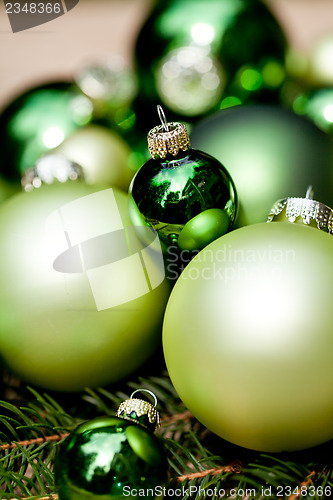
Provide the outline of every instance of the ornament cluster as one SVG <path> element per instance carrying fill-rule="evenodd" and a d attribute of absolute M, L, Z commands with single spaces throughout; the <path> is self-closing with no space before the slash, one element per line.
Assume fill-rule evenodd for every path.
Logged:
<path fill-rule="evenodd" d="M 26 383 L 52 390 L 72 392 L 120 382 L 139 370 L 162 345 L 168 373 L 179 396 L 196 418 L 214 433 L 236 445 L 265 452 L 295 451 L 315 446 L 333 438 L 332 360 L 333 350 L 330 317 L 333 277 L 332 253 L 333 189 L 333 77 L 322 60 L 333 60 L 332 38 L 323 39 L 311 54 L 303 73 L 293 71 L 292 57 L 283 29 L 262 0 L 169 0 L 156 5 L 141 28 L 135 47 L 135 69 L 131 72 L 110 63 L 84 68 L 73 81 L 40 83 L 8 102 L 0 115 L 0 280 L 0 356 L 6 368 Z M 57 459 L 55 471 L 60 500 L 111 498 L 122 496 L 123 487 L 149 488 L 166 481 L 166 462 L 160 442 L 148 429 L 160 422 L 154 406 L 133 398 L 122 404 L 117 415 L 82 423 L 64 442 Z M 175 262 L 176 276 L 170 277 Z"/>

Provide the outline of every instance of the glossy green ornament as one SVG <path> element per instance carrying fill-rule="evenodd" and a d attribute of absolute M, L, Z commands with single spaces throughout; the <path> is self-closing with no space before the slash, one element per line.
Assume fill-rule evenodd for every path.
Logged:
<path fill-rule="evenodd" d="M 0 146 L 2 153 L 0 161 L 0 172 L 7 178 L 20 180 L 22 173 L 28 168 L 32 167 L 38 158 L 57 146 L 68 136 L 79 127 L 91 122 L 93 110 L 90 100 L 80 92 L 80 90 L 70 83 L 59 82 L 48 84 L 29 90 L 11 102 L 0 116 Z"/>
<path fill-rule="evenodd" d="M 291 191 L 296 196 L 303 196 L 305 186 L 312 184 L 318 198 L 328 205 L 333 206 L 332 176 L 333 172 L 333 151 L 331 139 L 307 119 L 288 110 L 273 106 L 240 106 L 222 110 L 203 120 L 192 129 L 190 136 L 192 147 L 208 151 L 226 166 L 236 185 L 239 199 L 239 215 L 236 222 L 239 226 L 265 221 L 271 207 L 275 201 L 287 197 Z"/>
<path fill-rule="evenodd" d="M 64 184 L 58 182 L 15 195 L 2 205 L 0 213 L 1 256 L 0 261 L 0 274 L 3 280 L 0 292 L 0 353 L 9 369 L 27 382 L 50 390 L 79 391 L 88 386 L 101 386 L 124 378 L 148 359 L 160 342 L 160 329 L 169 290 L 164 280 L 163 255 L 147 244 L 141 245 L 129 220 L 127 195 L 117 189 L 88 186 L 78 181 L 69 181 Z"/>
<path fill-rule="evenodd" d="M 166 123 L 149 131 L 148 138 L 149 149 L 153 157 L 144 164 L 134 177 L 130 187 L 131 202 L 130 213 L 133 222 L 140 219 L 145 224 L 153 228 L 157 233 L 163 244 L 167 246 L 176 245 L 182 250 L 197 250 L 202 248 L 210 242 L 228 231 L 234 222 L 237 212 L 237 198 L 235 186 L 225 167 L 213 157 L 203 152 L 189 148 L 189 141 L 185 125 L 178 123 Z"/>
<path fill-rule="evenodd" d="M 125 405 L 127 409 L 116 412 L 122 417 L 101 417 L 82 424 L 75 429 L 63 443 L 58 454 L 55 465 L 55 481 L 59 496 L 59 500 L 111 500 L 136 497 L 147 498 L 160 498 L 166 479 L 167 462 L 164 451 L 159 441 L 147 427 L 139 423 L 144 417 L 149 424 L 146 412 L 154 410 L 143 408 L 150 405 L 144 401 L 132 398 L 121 404 L 120 408 Z"/>
<path fill-rule="evenodd" d="M 217 435 L 240 446 L 267 452 L 295 451 L 318 445 L 333 438 L 332 422 L 333 414 L 332 379 L 333 340 L 330 315 L 333 278 L 333 235 L 305 225 L 282 222 L 252 224 L 233 231 L 213 242 L 197 254 L 184 270 L 173 288 L 166 310 L 163 329 L 163 347 L 169 375 L 180 397 L 196 418 Z M 331 209 L 327 214 L 326 226 L 331 219 L 331 232 L 333 219 Z M 309 217 L 315 218 L 310 210 Z"/>
<path fill-rule="evenodd" d="M 137 116 L 150 128 L 153 122 L 148 110 L 153 108 L 156 102 L 161 102 L 171 115 L 177 119 L 195 119 L 215 109 L 256 100 L 271 102 L 279 99 L 279 92 L 285 77 L 284 60 L 286 41 L 282 29 L 264 3 L 258 0 L 170 0 L 163 2 L 158 2 L 143 26 L 138 36 L 135 53 L 139 80 L 139 92 L 136 106 L 142 110 Z"/>

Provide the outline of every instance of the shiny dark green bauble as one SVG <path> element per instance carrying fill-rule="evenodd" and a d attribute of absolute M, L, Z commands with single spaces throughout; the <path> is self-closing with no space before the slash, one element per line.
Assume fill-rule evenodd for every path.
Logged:
<path fill-rule="evenodd" d="M 158 440 L 151 432 L 138 424 L 116 417 L 102 417 L 83 424 L 73 431 L 60 448 L 55 465 L 55 481 L 59 496 L 59 500 L 111 500 L 137 497 L 154 499 L 158 496 L 151 493 L 161 489 L 166 481 L 167 464 L 163 449 Z"/>
<path fill-rule="evenodd" d="M 183 250 L 198 250 L 228 231 L 235 219 L 237 211 L 237 195 L 233 181 L 227 171 L 220 162 L 208 154 L 190 148 L 185 152 L 180 152 L 175 156 L 169 155 L 164 159 L 149 159 L 136 174 L 130 186 L 131 199 L 130 214 L 133 224 L 137 225 L 140 218 L 149 226 L 156 230 L 161 241 L 167 246 L 176 245 Z"/>
<path fill-rule="evenodd" d="M 193 120 L 215 109 L 256 100 L 271 102 L 279 101 L 279 93 L 285 77 L 284 64 L 286 41 L 282 30 L 272 14 L 262 2 L 257 0 L 170 0 L 158 3 L 143 26 L 137 40 L 135 55 L 140 87 L 136 107 L 146 110 L 140 118 L 145 119 L 148 127 L 154 124 L 147 122 L 150 115 L 146 112 L 160 102 L 173 120 L 184 119 Z"/>
<path fill-rule="evenodd" d="M 333 151 L 331 139 L 307 119 L 288 110 L 273 106 L 239 106 L 222 110 L 203 120 L 192 129 L 191 136 L 192 147 L 208 151 L 220 161 L 225 164 L 236 185 L 239 198 L 239 214 L 237 225 L 245 225 L 265 221 L 272 205 L 278 200 L 289 196 L 291 192 L 296 196 L 303 197 L 308 184 L 313 186 L 315 198 L 332 207 L 333 199 L 332 181 L 333 177 Z"/>
<path fill-rule="evenodd" d="M 21 95 L 10 103 L 0 116 L 0 148 L 1 152 L 0 163 L 0 171 L 3 176 L 12 180 L 20 179 L 23 172 L 34 165 L 37 159 L 57 146 L 67 137 L 79 127 L 88 124 L 92 118 L 93 108 L 89 99 L 81 93 L 79 89 L 70 83 L 60 82 L 48 84 L 31 89 Z"/>

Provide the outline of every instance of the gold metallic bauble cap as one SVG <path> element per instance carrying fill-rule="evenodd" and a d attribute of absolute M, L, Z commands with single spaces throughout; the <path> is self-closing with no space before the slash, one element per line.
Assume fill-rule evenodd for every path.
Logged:
<path fill-rule="evenodd" d="M 146 427 L 153 431 L 160 427 L 160 423 L 159 414 L 157 410 L 156 411 L 157 401 L 156 396 L 150 391 L 146 389 L 139 389 L 134 391 L 129 399 L 121 403 L 116 413 L 116 416 L 133 422 L 133 421 Z M 143 400 L 132 397 L 138 392 L 146 392 L 150 394 L 154 399 L 155 405 Z"/>
<path fill-rule="evenodd" d="M 282 220 L 281 216 L 287 218 L 290 223 L 298 222 L 300 217 L 302 222 L 308 226 L 314 220 L 318 229 L 328 232 L 329 234 L 333 234 L 333 210 L 323 203 L 313 200 L 313 193 L 312 186 L 309 186 L 307 190 L 305 198 L 295 197 L 284 198 L 276 202 L 271 209 L 269 213 L 267 222 Z"/>
<path fill-rule="evenodd" d="M 38 160 L 34 166 L 26 170 L 23 175 L 21 181 L 22 186 L 25 191 L 30 192 L 35 188 L 39 188 L 43 183 L 50 184 L 57 180 L 60 182 L 64 183 L 70 180 L 75 180 L 83 178 L 83 172 L 81 166 L 62 155 L 56 154 L 48 154 Z"/>
<path fill-rule="evenodd" d="M 173 122 L 167 123 L 162 107 L 158 104 L 157 109 L 161 121 L 161 125 L 159 125 L 150 130 L 147 136 L 149 152 L 153 158 L 160 158 L 164 159 L 168 154 L 175 156 L 181 151 L 186 151 L 190 146 L 189 135 L 186 127 L 184 124 L 177 122 Z"/>

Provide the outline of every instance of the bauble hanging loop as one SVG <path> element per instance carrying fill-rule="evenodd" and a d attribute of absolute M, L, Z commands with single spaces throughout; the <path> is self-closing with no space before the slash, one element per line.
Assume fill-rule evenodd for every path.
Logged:
<path fill-rule="evenodd" d="M 309 186 L 307 190 L 305 198 L 297 197 L 290 197 L 279 200 L 274 204 L 269 213 L 267 222 L 278 221 L 285 219 L 292 223 L 299 222 L 309 225 L 312 223 L 316 223 L 316 227 L 333 235 L 333 210 L 326 205 L 313 199 L 313 191 L 312 186 Z"/>

